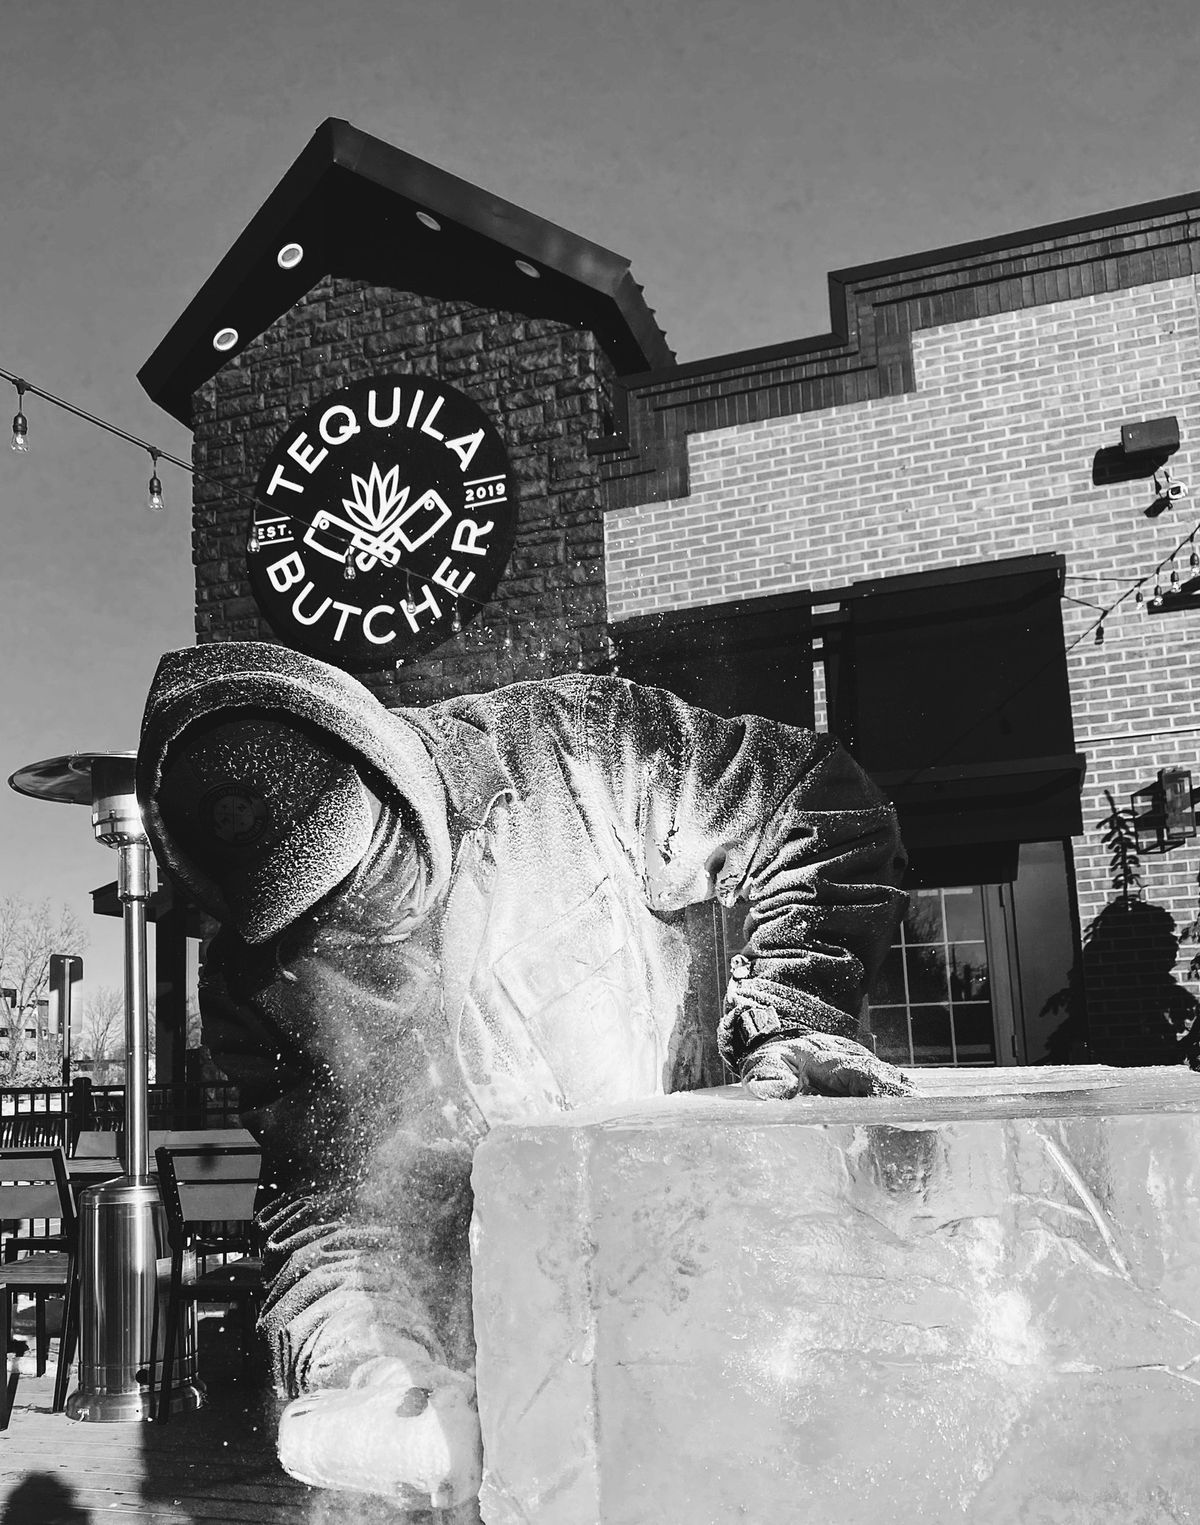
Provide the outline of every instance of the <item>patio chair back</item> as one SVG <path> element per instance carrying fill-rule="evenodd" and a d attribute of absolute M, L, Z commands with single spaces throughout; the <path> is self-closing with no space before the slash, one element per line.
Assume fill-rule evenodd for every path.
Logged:
<path fill-rule="evenodd" d="M 262 1155 L 258 1144 L 205 1144 L 182 1147 L 160 1146 L 156 1151 L 160 1188 L 167 1217 L 169 1240 L 173 1249 L 203 1224 L 249 1224 L 253 1217 L 261 1173 Z"/>
<path fill-rule="evenodd" d="M 77 1222 L 75 1203 L 62 1146 L 52 1148 L 0 1149 L 0 1229 L 5 1229 L 3 1259 L 0 1269 L 0 1354 L 3 1358 L 3 1387 L 0 1393 L 0 1430 L 7 1428 L 12 1407 L 7 1365 L 11 1304 L 20 1295 L 34 1298 L 36 1323 L 35 1342 L 37 1375 L 45 1371 L 49 1340 L 46 1315 L 46 1299 L 60 1295 L 65 1301 L 53 1401 L 54 1412 L 61 1412 L 65 1405 L 67 1382 L 78 1331 Z M 58 1231 L 40 1236 L 23 1235 L 20 1227 L 24 1220 L 58 1222 Z"/>
<path fill-rule="evenodd" d="M 254 1246 L 253 1219 L 263 1157 L 257 1144 L 208 1144 L 173 1147 L 164 1144 L 155 1151 L 161 1197 L 166 1213 L 171 1262 L 164 1356 L 155 1412 L 159 1424 L 169 1420 L 174 1350 L 183 1333 L 182 1318 L 184 1302 L 239 1302 L 243 1311 L 243 1356 L 247 1363 L 253 1339 L 254 1312 L 264 1292 L 262 1263 L 255 1255 L 239 1253 Z M 185 1277 L 185 1252 L 191 1247 L 197 1263 Z M 223 1263 L 215 1270 L 206 1269 L 209 1256 L 222 1256 Z"/>
<path fill-rule="evenodd" d="M 60 1220 L 60 1235 L 65 1238 L 73 1237 L 75 1225 L 75 1205 L 62 1146 L 0 1150 L 0 1221 L 41 1220 Z"/>

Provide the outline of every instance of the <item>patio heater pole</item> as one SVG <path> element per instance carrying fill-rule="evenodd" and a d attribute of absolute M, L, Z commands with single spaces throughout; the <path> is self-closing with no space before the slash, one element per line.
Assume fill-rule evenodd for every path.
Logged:
<path fill-rule="evenodd" d="M 133 788 L 131 760 L 97 756 L 92 762 L 93 826 L 96 839 L 118 850 L 118 897 L 121 903 L 124 935 L 125 1057 L 125 1129 L 123 1159 L 126 1180 L 144 1184 L 148 1179 L 148 1039 L 147 902 L 149 898 L 149 847 Z"/>
<path fill-rule="evenodd" d="M 149 898 L 149 845 L 136 799 L 134 754 L 85 754 L 56 758 L 21 769 L 8 780 L 16 791 L 41 798 L 91 805 L 95 838 L 118 851 L 118 891 L 123 916 L 126 1061 L 123 1175 L 82 1191 L 78 1198 L 80 1301 L 79 1387 L 67 1398 L 66 1413 L 72 1419 L 99 1422 L 143 1421 L 151 1416 L 153 1396 L 161 1374 L 167 1289 L 158 1274 L 167 1252 L 165 1215 L 156 1180 L 149 1171 L 148 1110 L 147 902 Z M 171 1375 L 171 1410 L 196 1409 L 203 1403 L 204 1386 L 194 1379 L 194 1340 L 185 1339 Z"/>

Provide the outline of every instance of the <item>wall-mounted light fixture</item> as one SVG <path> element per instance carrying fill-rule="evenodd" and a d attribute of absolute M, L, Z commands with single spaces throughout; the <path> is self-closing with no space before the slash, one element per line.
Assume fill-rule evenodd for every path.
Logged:
<path fill-rule="evenodd" d="M 1178 767 L 1159 769 L 1156 782 L 1130 795 L 1138 852 L 1169 852 L 1197 835 L 1195 801 L 1190 770 Z"/>
<path fill-rule="evenodd" d="M 1171 454 L 1180 446 L 1179 420 L 1174 415 L 1121 425 L 1121 449 L 1126 456 L 1153 453 Z"/>
<path fill-rule="evenodd" d="M 1093 459 L 1092 481 L 1094 485 L 1103 486 L 1150 478 L 1165 465 L 1169 457 L 1180 447 L 1179 419 L 1173 415 L 1123 424 L 1120 428 L 1120 444 L 1103 447 L 1097 451 Z"/>

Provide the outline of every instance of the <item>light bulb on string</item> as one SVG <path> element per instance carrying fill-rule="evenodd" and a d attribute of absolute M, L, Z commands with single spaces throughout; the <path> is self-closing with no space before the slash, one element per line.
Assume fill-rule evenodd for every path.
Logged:
<path fill-rule="evenodd" d="M 346 581 L 354 580 L 357 574 L 353 559 L 354 553 L 354 546 L 351 544 L 347 546 L 344 558 L 344 564 L 343 575 Z"/>
<path fill-rule="evenodd" d="M 1105 637 L 1103 618 L 1096 627 L 1095 638 L 1095 644 L 1103 644 Z"/>
<path fill-rule="evenodd" d="M 23 411 L 23 398 L 26 387 L 22 380 L 17 380 L 14 384 L 17 390 L 18 410 L 12 421 L 11 449 L 16 452 L 27 453 L 29 448 L 27 439 L 28 423 Z"/>
<path fill-rule="evenodd" d="M 460 633 L 462 629 L 462 623 L 458 599 L 454 598 L 451 619 L 451 629 L 454 634 Z"/>
<path fill-rule="evenodd" d="M 1139 587 L 1135 592 L 1134 599 L 1136 605 L 1144 607 L 1145 603 L 1144 595 Z"/>
<path fill-rule="evenodd" d="M 147 508 L 151 511 L 158 512 L 163 511 L 164 507 L 162 484 L 157 472 L 157 461 L 159 457 L 159 451 L 150 448 L 149 453 L 151 457 L 152 471 L 148 484 Z"/>

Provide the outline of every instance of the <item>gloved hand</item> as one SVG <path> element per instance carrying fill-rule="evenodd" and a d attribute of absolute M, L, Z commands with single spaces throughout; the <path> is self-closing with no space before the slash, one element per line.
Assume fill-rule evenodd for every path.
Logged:
<path fill-rule="evenodd" d="M 287 1473 L 314 1487 L 355 1490 L 383 1496 L 410 1510 L 449 1510 L 476 1497 L 482 1477 L 482 1449 L 473 1378 L 435 1363 L 413 1343 L 410 1354 L 375 1357 L 363 1363 L 351 1377 L 349 1387 L 321 1389 L 301 1396 L 284 1408 L 279 1427 L 277 1452 Z"/>
<path fill-rule="evenodd" d="M 812 1094 L 842 1096 L 913 1095 L 916 1089 L 909 1077 L 853 1040 L 819 1031 L 768 1039 L 755 1048 L 741 1066 L 740 1082 L 759 1099 L 790 1099 L 799 1095 Z"/>

